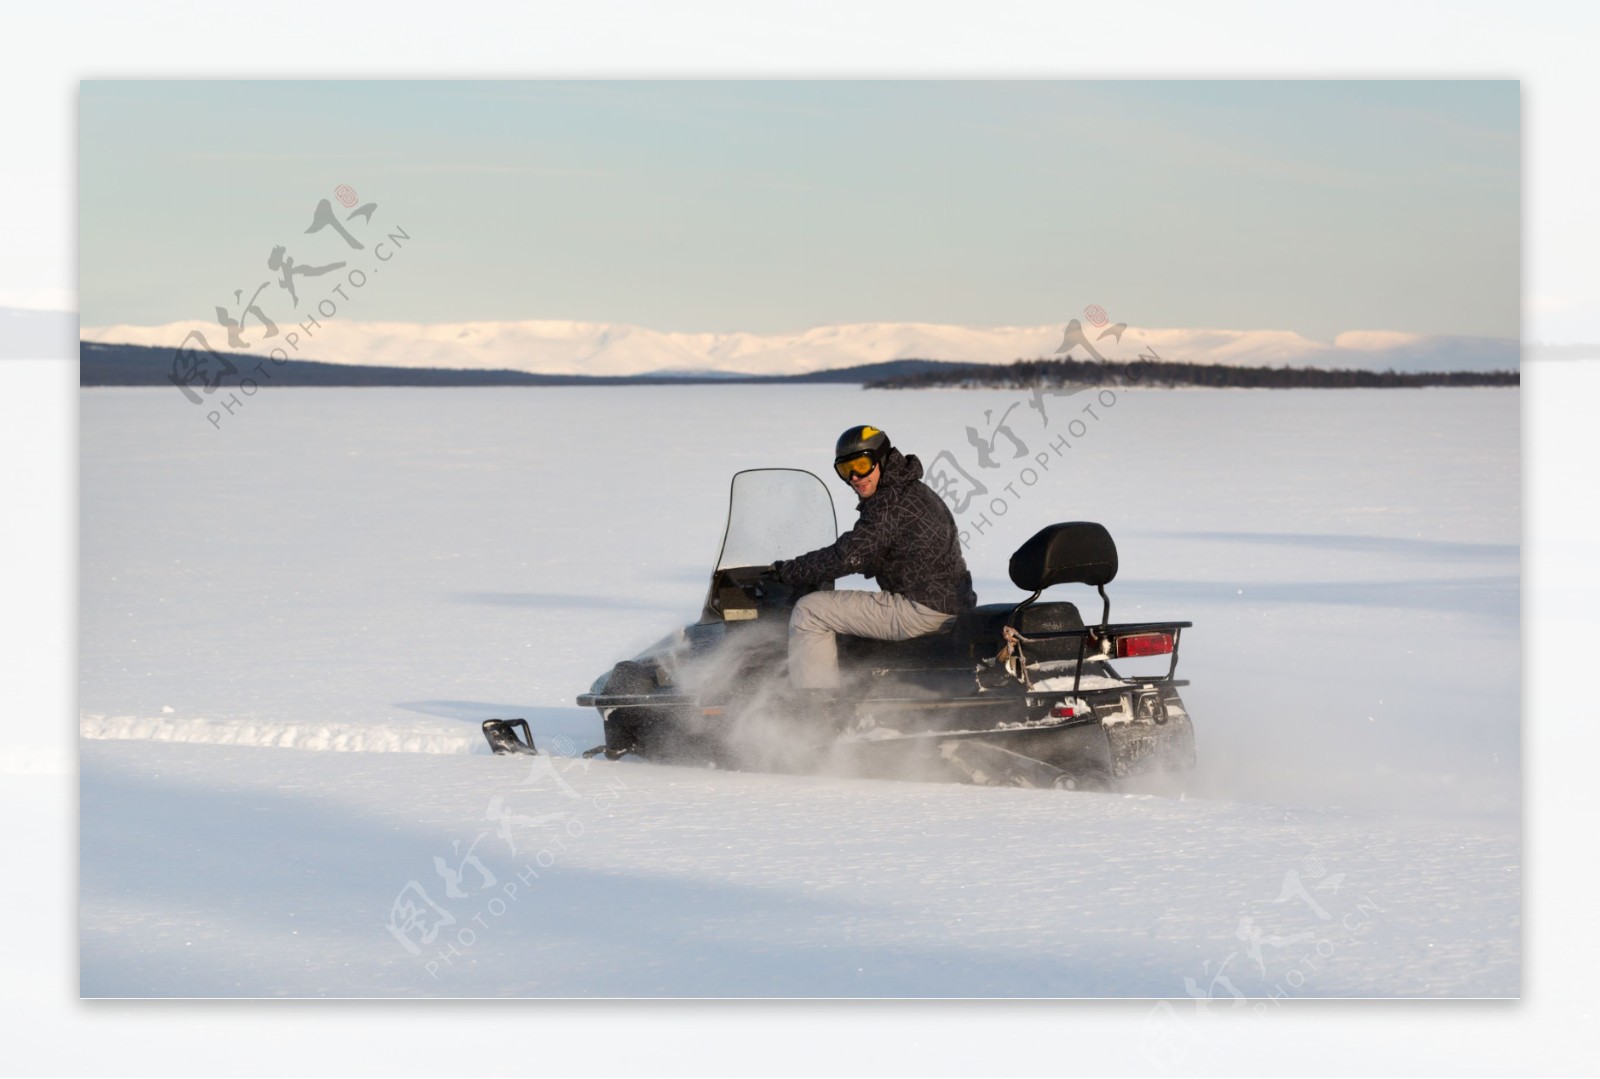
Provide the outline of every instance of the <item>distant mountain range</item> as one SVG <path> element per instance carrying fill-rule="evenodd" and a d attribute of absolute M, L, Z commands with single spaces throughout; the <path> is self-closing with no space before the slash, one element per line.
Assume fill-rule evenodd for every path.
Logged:
<path fill-rule="evenodd" d="M 308 333 L 285 321 L 274 338 L 253 320 L 243 328 L 251 352 L 283 347 L 292 355 L 361 366 L 516 372 L 549 376 L 656 376 L 670 372 L 696 378 L 790 376 L 909 360 L 931 360 L 969 364 L 999 364 L 1054 357 L 1063 344 L 1065 322 L 1031 327 L 974 327 L 920 323 L 869 323 L 818 327 L 788 334 L 666 332 L 622 324 L 545 321 L 446 323 L 386 323 L 327 318 Z M 1105 326 L 1081 325 L 1085 342 L 1107 360 L 1130 360 L 1143 352 L 1184 363 L 1272 367 L 1310 367 L 1403 372 L 1515 370 L 1519 365 L 1520 345 L 1514 339 L 1350 331 L 1325 344 L 1286 330 L 1143 329 L 1108 321 Z M 84 327 L 79 336 L 85 342 L 172 348 L 197 329 L 217 348 L 225 347 L 224 331 L 214 322 L 189 321 L 157 326 Z M 1096 359 L 1083 344 L 1073 354 L 1079 359 Z"/>
<path fill-rule="evenodd" d="M 293 385 L 557 385 L 754 381 L 919 384 L 964 381 L 967 375 L 944 379 L 956 369 L 1060 360 L 1064 326 L 978 328 L 921 323 L 877 323 L 821 327 L 794 334 L 692 334 L 657 331 L 619 324 L 539 321 L 438 324 L 370 323 L 329 319 L 295 353 L 318 356 L 271 369 Z M 1600 345 L 1571 343 L 1522 346 L 1514 339 L 1352 331 L 1323 344 L 1291 332 L 1136 328 L 1081 326 L 1084 338 L 1112 363 L 1151 355 L 1165 362 L 1202 366 L 1420 373 L 1515 372 L 1523 360 L 1600 359 Z M 0 307 L 0 359 L 67 358 L 77 342 L 84 385 L 147 385 L 167 382 L 175 346 L 198 329 L 219 349 L 227 350 L 224 330 L 210 322 L 79 328 L 75 313 Z M 245 329 L 254 351 L 282 345 L 293 328 L 285 324 L 274 340 L 253 323 Z M 1081 344 L 1071 358 L 1093 360 Z M 247 357 L 224 351 L 241 364 Z"/>

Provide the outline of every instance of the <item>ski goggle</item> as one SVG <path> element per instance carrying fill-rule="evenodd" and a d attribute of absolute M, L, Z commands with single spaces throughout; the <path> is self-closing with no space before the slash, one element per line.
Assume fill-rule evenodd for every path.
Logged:
<path fill-rule="evenodd" d="M 853 478 L 861 478 L 870 474 L 877 465 L 876 457 L 867 451 L 855 456 L 841 459 L 835 462 L 834 467 L 840 478 L 848 482 Z"/>

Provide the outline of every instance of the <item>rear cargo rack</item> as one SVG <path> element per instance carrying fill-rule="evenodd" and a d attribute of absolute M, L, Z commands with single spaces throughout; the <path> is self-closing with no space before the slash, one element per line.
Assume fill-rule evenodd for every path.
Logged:
<path fill-rule="evenodd" d="M 1181 685 L 1175 678 L 1182 629 L 1193 627 L 1191 621 L 1106 624 L 1066 630 L 1036 632 L 1025 636 L 1007 627 L 1007 642 L 1000 655 L 1016 643 L 1020 659 L 1018 674 L 1025 687 L 1032 691 L 1027 672 L 1028 668 L 1022 646 L 1053 640 L 1078 639 L 1078 648 L 1074 668 L 1074 684 L 1071 693 L 1076 696 L 1080 691 L 1084 662 L 1110 658 L 1109 643 L 1120 637 L 1129 637 L 1144 633 L 1170 632 L 1172 637 L 1171 659 L 1166 674 L 1129 679 L 1118 676 L 1119 680 L 1130 685 L 1149 683 Z M 1088 652 L 1091 641 L 1098 645 L 1094 653 Z"/>

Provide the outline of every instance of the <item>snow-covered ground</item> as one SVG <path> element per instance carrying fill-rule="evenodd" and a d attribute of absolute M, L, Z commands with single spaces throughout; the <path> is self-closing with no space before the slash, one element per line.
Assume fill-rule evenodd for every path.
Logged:
<path fill-rule="evenodd" d="M 1441 995 L 1515 996 L 1521 974 L 1519 420 L 1517 391 L 1119 392 L 1112 402 L 969 392 L 870 393 L 839 387 L 537 390 L 263 390 L 213 425 L 174 390 L 90 390 L 81 395 L 81 987 L 84 995 L 1211 996 Z M 942 451 L 989 489 L 961 514 L 982 599 L 1020 598 L 1004 572 L 1011 551 L 1045 522 L 1099 519 L 1118 537 L 1122 572 L 1110 588 L 1115 616 L 1189 618 L 1181 667 L 1202 761 L 1185 800 L 710 772 L 571 757 L 600 740 L 598 718 L 572 703 L 599 672 L 694 616 L 717 545 L 732 471 L 767 464 L 823 469 L 836 431 L 869 420 L 931 464 Z M 487 757 L 479 721 L 526 715 L 546 756 L 534 762 Z M 995 447 L 984 470 L 966 428 Z M 841 521 L 854 516 L 836 483 Z"/>

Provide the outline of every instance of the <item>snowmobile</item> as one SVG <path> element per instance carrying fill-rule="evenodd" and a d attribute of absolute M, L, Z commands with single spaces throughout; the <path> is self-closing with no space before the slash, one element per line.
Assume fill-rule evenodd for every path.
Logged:
<path fill-rule="evenodd" d="M 1190 770 L 1195 762 L 1193 730 L 1175 676 L 1180 639 L 1189 622 L 1112 623 L 1105 587 L 1118 573 L 1117 550 L 1108 530 L 1094 522 L 1050 524 L 1024 543 L 1009 560 L 1009 578 L 1028 595 L 1018 602 L 985 604 L 963 613 L 942 633 L 901 642 L 838 636 L 839 662 L 844 687 L 823 716 L 786 683 L 787 627 L 793 605 L 805 591 L 781 585 L 769 571 L 770 564 L 835 542 L 838 526 L 828 488 L 814 473 L 793 469 L 754 469 L 734 475 L 722 544 L 699 619 L 601 675 L 577 703 L 599 710 L 606 741 L 587 754 L 760 771 L 841 771 L 858 775 L 1066 789 L 1115 789 L 1136 775 Z M 1100 621 L 1086 624 L 1074 602 L 1041 599 L 1044 590 L 1069 583 L 1095 587 L 1102 602 Z"/>

